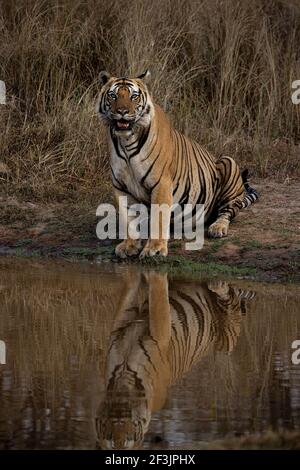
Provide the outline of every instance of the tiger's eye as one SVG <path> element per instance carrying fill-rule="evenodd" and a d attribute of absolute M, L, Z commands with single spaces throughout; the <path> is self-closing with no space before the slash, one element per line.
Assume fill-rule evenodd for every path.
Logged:
<path fill-rule="evenodd" d="M 113 92 L 109 92 L 108 95 L 109 98 L 113 100 L 116 100 L 117 99 L 117 95 Z"/>
<path fill-rule="evenodd" d="M 139 94 L 137 93 L 133 93 L 131 96 L 131 100 L 135 101 L 139 99 Z"/>

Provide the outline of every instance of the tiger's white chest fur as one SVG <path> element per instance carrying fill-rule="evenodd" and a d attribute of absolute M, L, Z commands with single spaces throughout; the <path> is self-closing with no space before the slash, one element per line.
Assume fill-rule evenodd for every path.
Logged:
<path fill-rule="evenodd" d="M 130 194 L 137 202 L 146 203 L 146 204 L 150 203 L 151 197 L 151 193 L 146 184 L 141 184 L 143 177 L 148 170 L 151 163 L 151 161 L 147 161 L 147 144 L 136 155 L 134 143 L 136 141 L 136 137 L 134 136 L 129 139 L 119 139 L 113 143 L 112 139 L 110 143 L 111 149 L 111 166 L 113 175 L 113 179 L 117 183 L 116 187 L 120 186 L 120 190 L 124 189 L 124 192 Z"/>

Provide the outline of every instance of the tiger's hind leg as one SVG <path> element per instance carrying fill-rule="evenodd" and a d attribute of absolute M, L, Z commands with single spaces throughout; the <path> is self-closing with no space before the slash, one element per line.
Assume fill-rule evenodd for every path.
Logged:
<path fill-rule="evenodd" d="M 219 193 L 216 201 L 217 213 L 217 220 L 209 226 L 208 231 L 209 238 L 219 238 L 227 236 L 230 222 L 237 214 L 242 207 L 242 203 L 245 191 L 245 190 L 241 175 L 240 170 L 237 164 L 232 158 L 223 156 L 218 160 L 217 165 L 219 184 Z"/>

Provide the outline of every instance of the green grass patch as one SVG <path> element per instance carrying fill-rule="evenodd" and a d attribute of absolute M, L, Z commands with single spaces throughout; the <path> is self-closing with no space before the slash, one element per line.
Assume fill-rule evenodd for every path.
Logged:
<path fill-rule="evenodd" d="M 174 256 L 167 258 L 160 257 L 154 258 L 146 258 L 141 261 L 141 265 L 151 267 L 164 268 L 173 274 L 179 274 L 193 276 L 193 275 L 202 274 L 210 276 L 220 275 L 227 276 L 254 276 L 256 273 L 256 268 L 252 266 L 242 267 L 216 263 L 212 262 L 204 263 L 200 263 L 196 261 L 188 259 L 182 256 Z"/>
<path fill-rule="evenodd" d="M 98 247 L 70 247 L 64 248 L 62 249 L 62 253 L 64 256 L 68 255 L 82 257 L 97 255 L 113 255 L 114 251 L 114 247 L 110 246 L 100 246 Z"/>
<path fill-rule="evenodd" d="M 14 245 L 17 247 L 24 247 L 29 245 L 33 243 L 33 239 L 31 238 L 23 238 L 25 239 L 20 239 L 16 241 Z"/>
<path fill-rule="evenodd" d="M 40 250 L 36 249 L 32 250 L 28 250 L 25 248 L 17 248 L 14 252 L 14 256 L 28 258 L 37 258 L 42 256 L 42 254 Z"/>

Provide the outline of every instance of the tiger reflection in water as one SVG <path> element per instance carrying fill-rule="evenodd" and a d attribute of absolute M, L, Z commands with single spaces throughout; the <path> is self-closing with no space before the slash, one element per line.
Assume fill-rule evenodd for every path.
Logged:
<path fill-rule="evenodd" d="M 245 292 L 233 287 L 222 281 L 206 283 L 172 281 L 169 288 L 167 274 L 149 273 L 127 278 L 123 287 L 114 326 L 110 339 L 107 357 L 106 370 L 105 397 L 97 412 L 96 421 L 97 443 L 101 449 L 135 449 L 140 448 L 149 425 L 152 412 L 159 410 L 163 407 L 166 400 L 169 386 L 193 367 L 210 349 L 229 352 L 235 347 L 240 332 L 241 316 L 245 307 L 245 300 L 255 294 L 251 292 Z"/>

